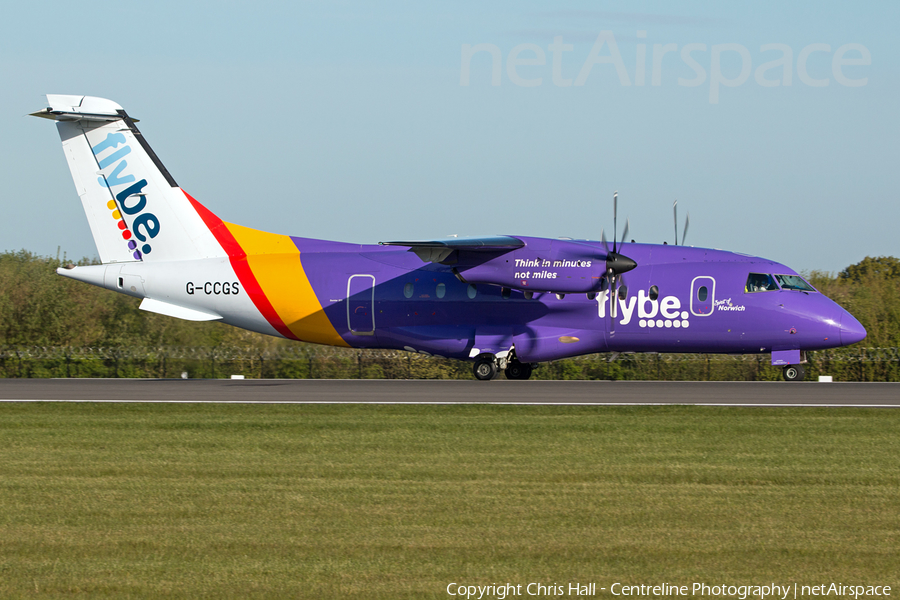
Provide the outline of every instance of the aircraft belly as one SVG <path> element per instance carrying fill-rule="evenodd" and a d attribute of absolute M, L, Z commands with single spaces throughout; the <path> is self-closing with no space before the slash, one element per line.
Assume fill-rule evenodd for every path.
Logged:
<path fill-rule="evenodd" d="M 536 326 L 525 331 L 514 337 L 516 355 L 521 362 L 541 362 L 606 351 L 607 349 L 605 334 L 601 331 L 582 329 L 542 326 Z"/>
<path fill-rule="evenodd" d="M 426 326 L 396 327 L 386 327 L 378 330 L 378 342 L 381 346 L 434 355 L 447 358 L 463 359 L 468 358 L 475 339 L 475 330 L 469 327 L 448 325 L 442 326 Z"/>

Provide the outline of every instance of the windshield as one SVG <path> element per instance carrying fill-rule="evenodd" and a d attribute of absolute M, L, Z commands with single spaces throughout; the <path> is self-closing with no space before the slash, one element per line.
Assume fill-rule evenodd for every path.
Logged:
<path fill-rule="evenodd" d="M 775 275 L 775 277 L 782 288 L 786 290 L 809 291 L 817 291 L 801 277 L 797 275 Z"/>
<path fill-rule="evenodd" d="M 752 293 L 756 292 L 775 291 L 779 289 L 771 274 L 754 273 L 750 273 L 745 288 L 745 292 Z"/>

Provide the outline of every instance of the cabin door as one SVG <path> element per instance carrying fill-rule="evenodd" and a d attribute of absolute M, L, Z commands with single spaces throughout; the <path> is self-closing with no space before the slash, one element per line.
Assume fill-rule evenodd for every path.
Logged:
<path fill-rule="evenodd" d="M 374 296 L 375 276 L 367 274 L 358 274 L 349 276 L 347 290 L 347 316 L 350 335 L 374 335 L 375 326 L 374 309 Z"/>

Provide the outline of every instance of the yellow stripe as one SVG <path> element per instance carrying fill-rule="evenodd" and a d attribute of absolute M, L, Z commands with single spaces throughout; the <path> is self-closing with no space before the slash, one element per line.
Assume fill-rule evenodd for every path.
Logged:
<path fill-rule="evenodd" d="M 325 314 L 304 271 L 300 258 L 300 252 L 289 236 L 268 233 L 229 223 L 224 223 L 246 254 L 248 263 L 262 290 L 283 322 L 301 340 L 330 345 L 349 346 L 339 335 Z"/>

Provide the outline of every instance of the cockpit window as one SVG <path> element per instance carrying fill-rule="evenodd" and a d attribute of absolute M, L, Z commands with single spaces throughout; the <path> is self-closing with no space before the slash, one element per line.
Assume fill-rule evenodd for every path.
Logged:
<path fill-rule="evenodd" d="M 782 289 L 786 290 L 809 291 L 817 291 L 801 277 L 797 275 L 780 275 L 776 274 L 775 277 Z"/>
<path fill-rule="evenodd" d="M 751 293 L 756 292 L 775 291 L 779 289 L 771 274 L 754 273 L 750 273 L 745 288 L 745 292 Z"/>

